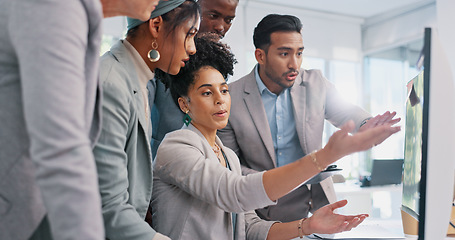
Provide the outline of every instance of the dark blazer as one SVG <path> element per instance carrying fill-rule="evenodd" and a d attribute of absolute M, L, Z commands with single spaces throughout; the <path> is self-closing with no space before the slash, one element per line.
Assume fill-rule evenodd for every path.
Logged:
<path fill-rule="evenodd" d="M 149 92 L 149 98 L 151 109 L 151 116 L 153 129 L 152 136 L 152 154 L 154 158 L 158 148 L 162 140 L 166 134 L 173 131 L 178 130 L 183 126 L 183 121 L 184 113 L 180 109 L 175 103 L 171 97 L 170 90 L 165 88 L 165 86 L 159 79 L 155 79 L 155 81 L 151 81 L 148 86 Z"/>
<path fill-rule="evenodd" d="M 225 145 L 232 149 L 238 155 L 243 166 L 242 170 L 244 174 L 276 168 L 276 158 L 271 134 L 264 107 L 255 77 L 254 68 L 251 73 L 234 82 L 229 84 L 231 99 L 231 109 L 229 121 L 226 127 L 217 133 Z M 340 126 L 348 120 L 353 119 L 358 129 L 362 121 L 371 115 L 355 105 L 349 104 L 342 100 L 335 88 L 322 74 L 319 70 L 301 70 L 290 92 L 292 100 L 297 133 L 303 150 L 306 154 L 321 148 L 324 121 L 327 120 L 336 126 Z M 318 184 L 313 185 L 310 193 L 304 185 L 279 200 L 277 205 L 268 207 L 257 211 L 262 218 L 284 221 L 296 220 L 307 216 L 308 212 L 312 208 L 316 209 L 328 203 L 336 200 L 332 182 L 330 178 Z M 312 198 L 312 206 L 303 203 Z"/>

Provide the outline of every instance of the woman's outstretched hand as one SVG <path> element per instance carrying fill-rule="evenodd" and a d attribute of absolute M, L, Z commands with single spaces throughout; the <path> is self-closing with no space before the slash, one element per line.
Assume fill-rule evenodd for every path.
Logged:
<path fill-rule="evenodd" d="M 359 132 L 361 132 L 379 125 L 386 125 L 388 124 L 393 125 L 399 122 L 400 122 L 401 118 L 393 118 L 396 116 L 396 112 L 394 112 L 386 111 L 384 114 L 380 115 L 378 115 L 370 119 L 361 127 L 360 126 Z"/>
<path fill-rule="evenodd" d="M 351 135 L 350 133 L 355 127 L 353 121 L 349 121 L 341 127 L 341 129 L 334 133 L 330 138 L 323 150 L 325 151 L 327 161 L 329 161 L 324 163 L 328 165 L 337 160 L 349 154 L 361 151 L 367 150 L 381 143 L 393 134 L 401 130 L 400 126 L 393 126 L 397 121 L 389 121 L 385 123 L 373 126 L 369 126 L 369 128 Z"/>
<path fill-rule="evenodd" d="M 349 231 L 353 228 L 357 227 L 369 214 L 362 214 L 349 216 L 337 214 L 334 211 L 335 209 L 343 207 L 347 204 L 347 200 L 342 200 L 331 204 L 327 205 L 319 209 L 309 218 L 303 223 L 303 227 L 304 233 L 308 235 L 313 233 L 326 234 L 330 234 L 337 233 L 345 231 Z"/>

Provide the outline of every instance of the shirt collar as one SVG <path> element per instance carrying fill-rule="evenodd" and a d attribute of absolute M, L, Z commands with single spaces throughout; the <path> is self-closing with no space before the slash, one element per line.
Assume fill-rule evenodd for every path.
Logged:
<path fill-rule="evenodd" d="M 136 69 L 139 78 L 141 83 L 141 87 L 145 88 L 148 82 L 149 81 L 154 78 L 154 74 L 147 65 L 144 61 L 143 59 L 134 47 L 125 39 L 124 38 L 123 43 L 131 57 Z"/>
<path fill-rule="evenodd" d="M 271 92 L 267 88 L 261 79 L 258 71 L 259 67 L 259 63 L 258 65 L 257 63 L 254 69 L 255 80 L 256 80 L 259 90 L 260 94 L 262 95 L 266 89 L 270 94 Z"/>

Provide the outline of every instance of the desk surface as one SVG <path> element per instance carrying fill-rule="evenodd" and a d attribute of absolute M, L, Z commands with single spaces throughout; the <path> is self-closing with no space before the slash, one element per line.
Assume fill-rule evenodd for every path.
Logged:
<path fill-rule="evenodd" d="M 386 220 L 382 219 L 366 218 L 365 221 L 355 228 L 347 232 L 339 233 L 333 236 L 322 236 L 328 239 L 351 239 L 366 238 L 364 239 L 373 238 L 377 238 L 381 237 L 381 239 L 387 238 L 390 239 L 399 239 L 403 240 L 405 236 L 403 232 L 402 224 L 401 219 L 394 219 Z"/>
<path fill-rule="evenodd" d="M 396 185 L 375 186 L 367 187 L 361 187 L 353 181 L 348 181 L 345 183 L 338 183 L 334 184 L 334 187 L 338 200 L 344 199 L 348 200 L 348 205 L 340 209 L 338 213 L 351 215 L 354 214 L 360 214 L 367 213 L 373 218 L 378 218 L 389 219 L 387 218 L 401 219 L 400 209 L 402 197 L 402 185 Z"/>
<path fill-rule="evenodd" d="M 394 192 L 401 192 L 402 190 L 402 186 L 401 184 L 393 185 L 373 186 L 367 187 L 360 187 L 360 184 L 356 184 L 356 182 L 348 182 L 344 183 L 338 183 L 334 184 L 335 190 L 337 194 L 340 193 L 340 194 L 347 193 L 351 194 L 362 193 L 369 193 L 381 191 Z"/>
<path fill-rule="evenodd" d="M 356 228 L 348 232 L 344 232 L 333 236 L 328 235 L 326 238 L 321 238 L 308 236 L 303 239 L 307 240 L 324 239 L 350 240 L 417 240 L 417 236 L 405 236 L 403 233 L 401 220 L 392 219 L 394 220 L 374 219 L 366 219 L 363 223 Z M 377 226 L 375 231 L 374 229 L 370 232 L 365 232 L 365 230 L 370 231 L 373 226 Z M 455 238 L 448 237 L 444 240 L 455 240 Z M 374 235 L 376 234 L 380 234 L 381 238 Z M 300 240 L 298 237 L 293 240 Z M 323 234 L 319 236 L 324 237 Z"/>

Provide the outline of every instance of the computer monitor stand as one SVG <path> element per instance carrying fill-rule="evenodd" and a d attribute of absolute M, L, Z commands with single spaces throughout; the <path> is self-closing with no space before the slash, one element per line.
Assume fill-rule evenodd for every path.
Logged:
<path fill-rule="evenodd" d="M 419 224 L 417 219 L 406 212 L 402 210 L 401 211 L 402 221 L 403 227 L 403 231 L 405 235 L 417 236 L 418 234 L 418 226 Z"/>
<path fill-rule="evenodd" d="M 449 225 L 449 230 L 448 228 L 447 236 L 451 237 L 455 237 L 455 228 L 453 226 Z M 452 220 L 450 220 L 452 224 L 455 224 L 455 206 L 452 206 L 451 216 L 450 219 Z"/>
<path fill-rule="evenodd" d="M 402 210 L 401 211 L 402 220 L 403 226 L 403 231 L 405 235 L 410 236 L 417 236 L 418 234 L 418 220 L 406 212 Z M 455 237 L 455 228 L 453 227 L 449 224 L 447 234 L 448 237 Z M 451 215 L 451 220 L 455 225 L 455 206 L 452 206 Z"/>

